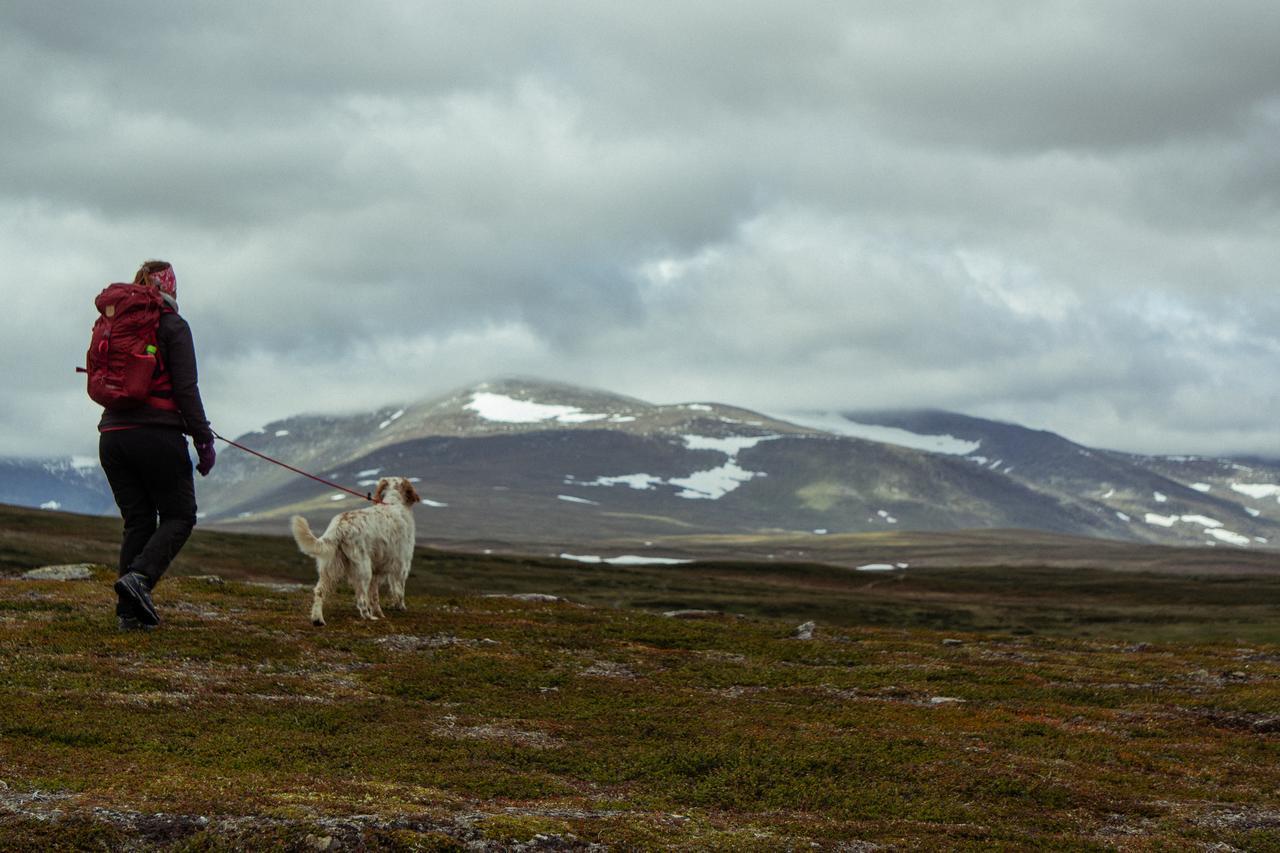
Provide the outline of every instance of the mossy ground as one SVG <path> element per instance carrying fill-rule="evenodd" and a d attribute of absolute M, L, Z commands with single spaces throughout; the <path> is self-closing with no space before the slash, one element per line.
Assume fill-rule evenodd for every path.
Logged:
<path fill-rule="evenodd" d="M 1245 850 L 1280 848 L 1280 649 L 1185 643 L 1135 647 L 1081 639 L 820 626 L 814 640 L 791 640 L 792 623 L 727 617 L 686 621 L 638 611 L 477 597 L 412 596 L 409 611 L 375 623 L 357 622 L 349 595 L 337 598 L 324 630 L 306 623 L 307 592 L 175 577 L 156 591 L 166 624 L 151 634 L 117 634 L 111 616 L 110 571 L 89 582 L 0 581 L 0 844 L 109 848 L 128 843 L 180 849 L 300 848 L 323 843 L 379 849 L 455 849 L 468 842 L 555 847 L 778 849 L 832 848 L 854 840 L 901 848 L 1195 849 L 1218 841 Z"/>
<path fill-rule="evenodd" d="M 544 560 L 419 553 L 408 611 L 374 623 L 357 621 L 349 592 L 332 601 L 323 630 L 308 624 L 306 589 L 197 579 L 196 572 L 307 578 L 311 565 L 284 539 L 198 533 L 155 595 L 166 624 L 149 635 L 116 633 L 108 568 L 88 582 L 35 582 L 12 578 L 13 568 L 97 558 L 114 547 L 116 522 L 17 512 L 0 523 L 0 678 L 0 849 L 580 849 L 893 849 L 1280 850 L 1280 614 L 1274 577 L 1192 578 L 1101 572 L 946 570 L 892 581 L 814 565 L 602 568 Z M 708 607 L 747 615 L 675 620 L 653 611 L 670 606 Z M 483 592 L 555 592 L 579 603 L 528 603 Z M 813 640 L 791 639 L 798 621 L 818 619 Z"/>

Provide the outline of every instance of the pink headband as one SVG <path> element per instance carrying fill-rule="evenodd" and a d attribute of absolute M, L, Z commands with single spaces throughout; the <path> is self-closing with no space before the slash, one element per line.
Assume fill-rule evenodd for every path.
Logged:
<path fill-rule="evenodd" d="M 172 297 L 176 298 L 176 277 L 172 267 L 168 267 L 150 274 L 148 277 L 150 282 L 156 286 L 164 293 Z"/>

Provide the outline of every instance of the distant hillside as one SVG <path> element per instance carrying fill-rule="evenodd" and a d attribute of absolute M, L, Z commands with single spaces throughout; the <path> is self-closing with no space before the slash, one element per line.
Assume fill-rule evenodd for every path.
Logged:
<path fill-rule="evenodd" d="M 1079 536 L 1184 545 L 1267 549 L 1280 542 L 1280 465 L 1184 457 L 1146 457 L 1087 448 L 1051 433 L 939 411 L 764 414 L 713 402 L 658 405 L 609 393 L 537 381 L 508 379 L 475 385 L 441 397 L 351 416 L 303 415 L 271 423 L 237 441 L 358 490 L 370 490 L 381 474 L 414 476 L 428 501 L 418 512 L 424 538 L 503 543 L 639 542 L 676 535 L 833 534 L 899 530 L 1026 529 Z M 300 512 L 317 522 L 360 501 L 224 446 L 214 476 L 199 483 L 199 503 L 206 522 L 250 529 L 279 529 L 289 514 Z M 99 474 L 92 467 L 11 461 L 0 464 L 13 503 L 107 512 L 113 510 Z"/>
<path fill-rule="evenodd" d="M 72 457 L 51 459 L 0 459 L 0 503 L 74 512 L 99 514 L 116 512 L 116 507 L 96 457 Z"/>
<path fill-rule="evenodd" d="M 905 411 L 901 412 L 855 412 L 844 417 L 851 422 L 899 429 L 911 435 L 944 435 L 976 446 L 962 455 L 965 460 L 1021 482 L 1038 491 L 1057 495 L 1063 501 L 1120 523 L 1112 527 L 1121 537 L 1170 543 L 1270 547 L 1280 519 L 1280 465 L 1263 460 L 1240 461 L 1189 456 L 1144 456 L 1084 447 L 1050 432 L 939 411 Z"/>

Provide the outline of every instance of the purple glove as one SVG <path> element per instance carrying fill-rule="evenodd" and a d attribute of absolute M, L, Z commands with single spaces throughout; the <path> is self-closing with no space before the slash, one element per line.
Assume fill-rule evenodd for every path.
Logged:
<path fill-rule="evenodd" d="M 214 466 L 216 458 L 216 454 L 213 441 L 203 442 L 204 443 L 196 442 L 195 447 L 197 452 L 198 460 L 196 467 L 201 476 L 207 476 Z"/>

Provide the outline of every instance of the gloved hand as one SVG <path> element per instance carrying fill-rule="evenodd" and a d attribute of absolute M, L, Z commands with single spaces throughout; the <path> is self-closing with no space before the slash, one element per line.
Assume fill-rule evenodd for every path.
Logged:
<path fill-rule="evenodd" d="M 207 442 L 196 442 L 195 447 L 197 452 L 198 460 L 196 467 L 201 476 L 207 476 L 214 466 L 216 460 L 215 443 L 211 440 Z"/>

